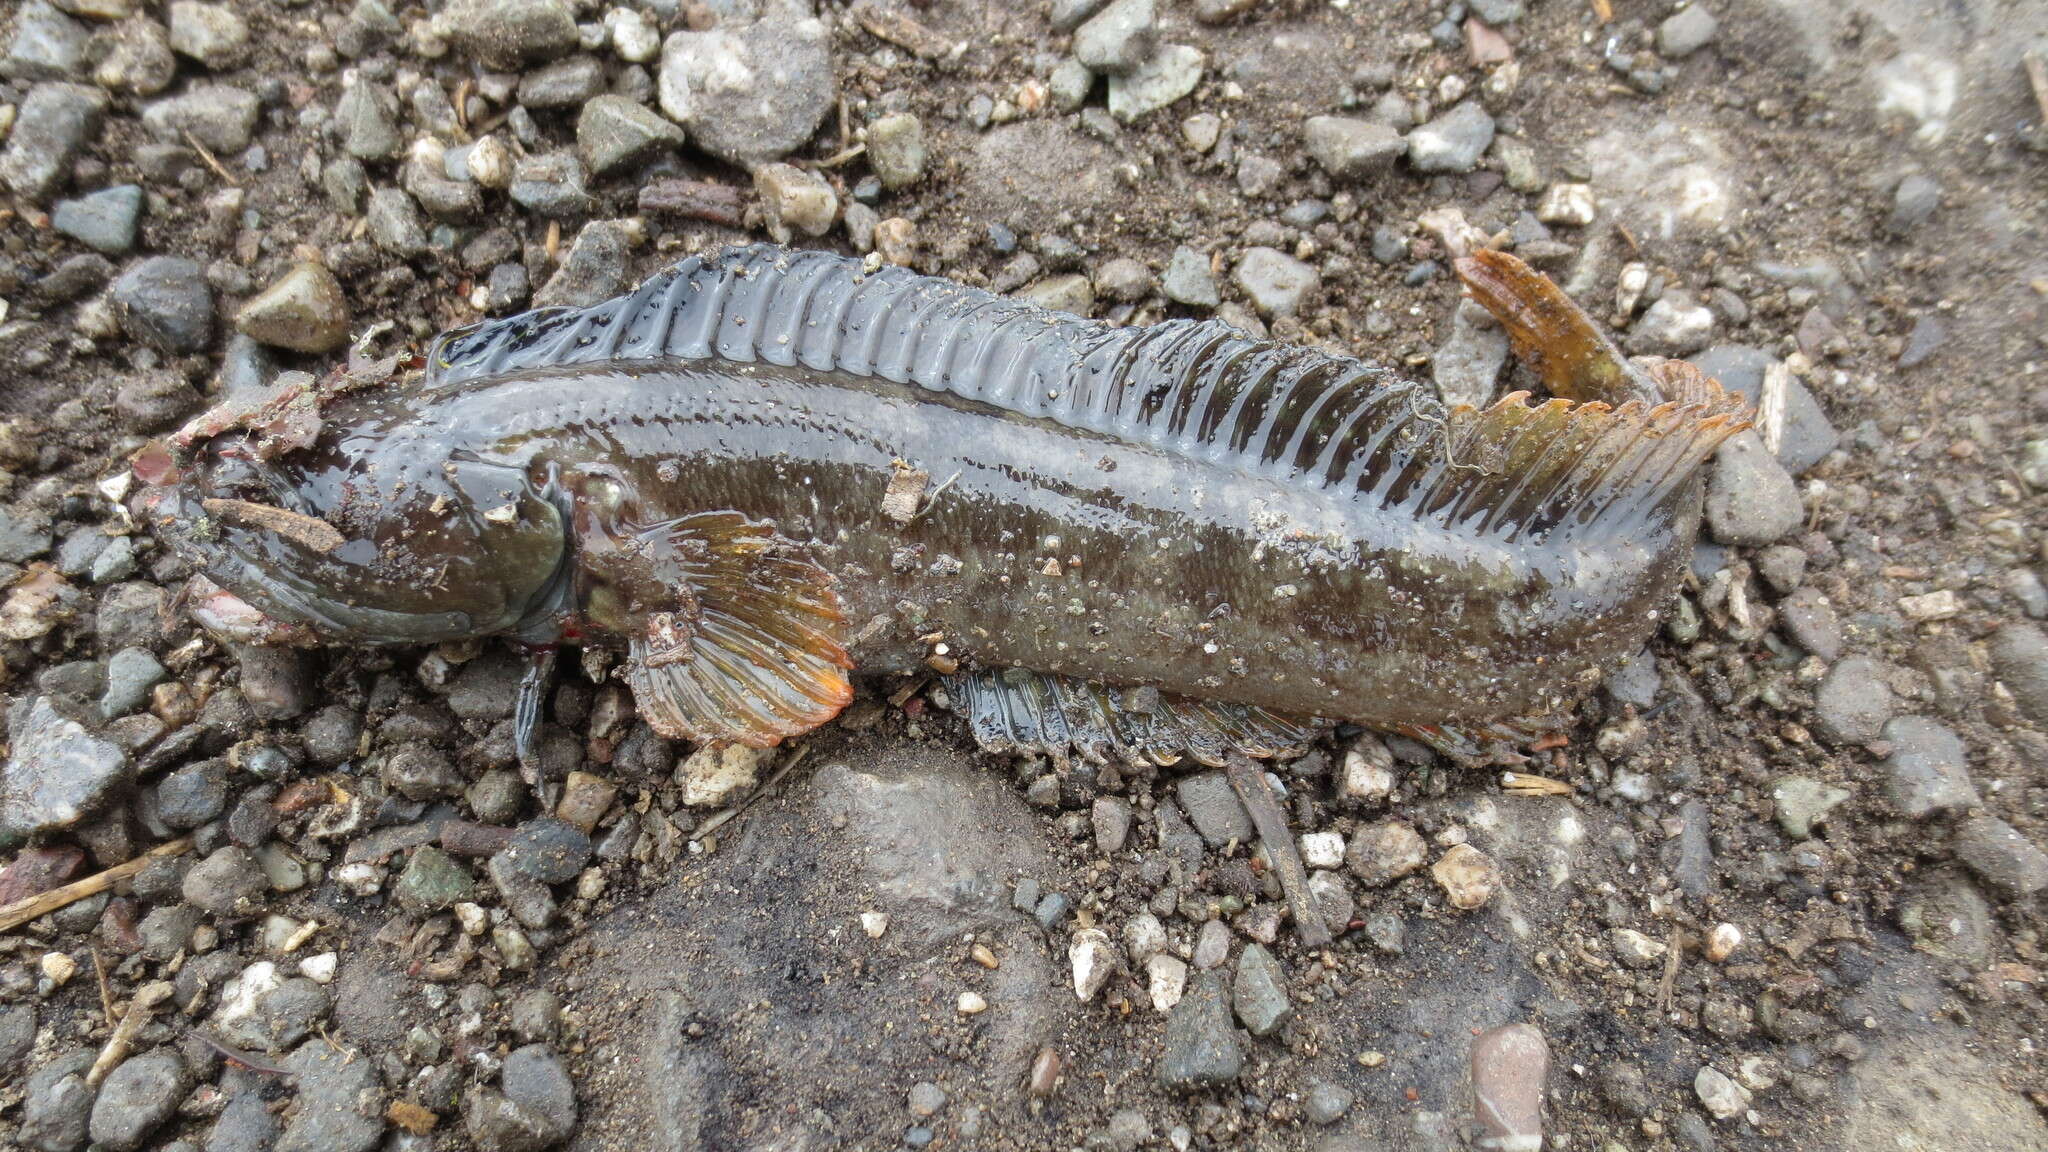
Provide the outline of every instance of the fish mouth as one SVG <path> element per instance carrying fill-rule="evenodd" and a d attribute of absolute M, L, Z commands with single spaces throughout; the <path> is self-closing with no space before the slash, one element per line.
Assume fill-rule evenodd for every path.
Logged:
<path fill-rule="evenodd" d="M 210 517 L 206 498 L 188 481 L 152 490 L 144 496 L 146 513 L 161 539 L 202 572 L 186 592 L 191 616 L 208 632 L 230 642 L 287 644 L 296 646 L 428 643 L 472 633 L 472 620 L 466 612 L 452 611 L 424 613 L 402 612 L 350 604 L 283 565 L 268 563 L 252 554 L 240 538 L 255 530 Z"/>

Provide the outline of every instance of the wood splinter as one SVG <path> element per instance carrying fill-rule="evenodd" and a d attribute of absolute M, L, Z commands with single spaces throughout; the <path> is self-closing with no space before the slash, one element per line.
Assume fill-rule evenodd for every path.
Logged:
<path fill-rule="evenodd" d="M 1225 758 L 1225 775 L 1251 818 L 1265 851 L 1276 872 L 1291 909 L 1301 943 L 1310 948 L 1326 947 L 1333 939 L 1308 889 L 1306 870 L 1283 812 L 1262 767 L 1247 757 L 1232 753 Z"/>
<path fill-rule="evenodd" d="M 8 931 L 77 901 L 97 894 L 141 870 L 154 860 L 182 854 L 191 847 L 190 837 L 184 837 L 158 846 L 140 856 L 94 875 L 0 907 L 0 932 Z"/>

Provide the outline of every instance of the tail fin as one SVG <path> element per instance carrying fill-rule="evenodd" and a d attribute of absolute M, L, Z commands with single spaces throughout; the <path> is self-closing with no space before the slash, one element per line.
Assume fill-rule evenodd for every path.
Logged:
<path fill-rule="evenodd" d="M 1505 327 L 1516 356 L 1540 377 L 1551 394 L 1578 402 L 1599 401 L 1616 407 L 1633 399 L 1653 403 L 1660 399 L 1655 383 L 1628 362 L 1617 347 L 1600 330 L 1589 315 L 1548 278 L 1508 253 L 1483 249 L 1457 261 L 1454 268 L 1473 297 Z"/>

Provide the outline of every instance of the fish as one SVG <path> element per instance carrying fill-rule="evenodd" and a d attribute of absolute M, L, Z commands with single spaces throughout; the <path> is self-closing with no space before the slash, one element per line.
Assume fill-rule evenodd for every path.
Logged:
<path fill-rule="evenodd" d="M 411 362 L 286 379 L 267 392 L 228 400 L 136 457 L 141 515 L 200 572 L 190 602 L 200 623 L 229 638 L 340 645 L 412 645 L 503 636 L 533 657 L 518 711 L 521 750 L 530 749 L 554 655 L 564 645 L 613 650 L 643 718 L 666 738 L 768 747 L 827 723 L 852 701 L 855 674 L 930 675 L 983 748 L 1155 765 L 1290 755 L 1336 721 L 1411 736 L 1464 756 L 1557 730 L 1604 673 L 1642 648 L 1674 594 L 1701 523 L 1701 464 L 1750 419 L 1745 402 L 1682 361 L 1631 362 L 1552 281 L 1506 252 L 1478 251 L 1455 264 L 1466 290 L 1495 316 L 1550 397 L 1516 391 L 1483 408 L 1445 404 L 1430 386 L 1365 361 L 1251 335 L 1215 319 L 1114 327 L 906 269 L 757 244 L 689 258 L 622 296 L 587 307 L 543 309 L 452 330 Z"/>

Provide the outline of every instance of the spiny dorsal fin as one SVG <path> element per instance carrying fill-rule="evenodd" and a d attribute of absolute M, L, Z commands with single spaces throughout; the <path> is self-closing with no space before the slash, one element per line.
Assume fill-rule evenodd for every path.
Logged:
<path fill-rule="evenodd" d="M 1099 764 L 1113 757 L 1125 763 L 1171 765 L 1186 757 L 1208 766 L 1221 766 L 1229 753 L 1270 759 L 1300 754 L 1317 732 L 1318 722 L 1287 717 L 1256 706 L 1195 700 L 1141 687 L 1115 687 L 1066 676 L 1013 668 L 964 672 L 944 678 L 947 691 L 978 744 L 986 751 L 1044 754 L 1060 762 L 1075 754 Z"/>
<path fill-rule="evenodd" d="M 1703 392 L 1674 407 L 1643 402 L 1543 406 L 1524 412 L 1502 403 L 1482 413 L 1449 412 L 1428 389 L 1357 361 L 1249 336 L 1218 321 L 1170 321 L 1147 328 L 1114 328 L 893 266 L 871 271 L 843 256 L 758 245 L 684 262 L 623 297 L 584 309 L 528 313 L 448 335 L 430 356 L 430 385 L 602 361 L 716 358 L 879 377 L 1267 477 L 1353 493 L 1358 501 L 1526 535 L 1556 526 L 1621 525 L 1677 484 L 1729 432 L 1736 401 Z M 1627 394 L 1652 388 L 1551 282 L 1510 257 L 1492 254 L 1475 266 L 1492 275 L 1490 298 L 1531 356 L 1548 339 L 1553 386 Z"/>

